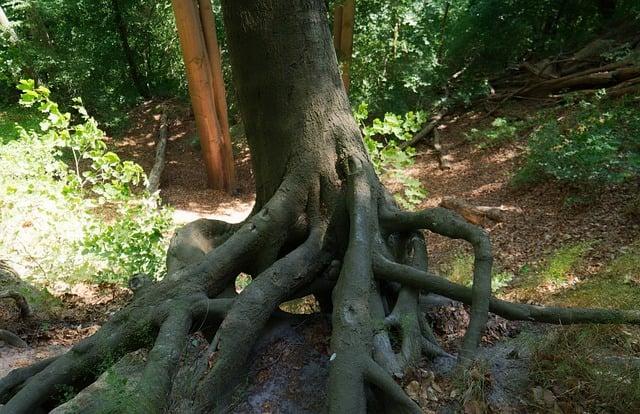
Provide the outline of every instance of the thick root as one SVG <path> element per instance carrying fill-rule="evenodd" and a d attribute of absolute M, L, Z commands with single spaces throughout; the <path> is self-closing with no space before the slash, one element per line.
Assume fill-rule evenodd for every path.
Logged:
<path fill-rule="evenodd" d="M 371 189 L 366 173 L 357 161 L 351 160 L 349 165 L 347 205 L 350 217 L 350 230 L 349 241 L 342 269 L 333 296 L 333 332 L 331 342 L 332 351 L 329 381 L 329 413 L 366 413 L 367 405 L 365 388 L 368 384 L 379 388 L 384 394 L 384 401 L 393 400 L 396 404 L 396 412 L 417 413 L 421 412 L 417 404 L 407 397 L 388 371 L 397 365 L 388 361 L 386 370 L 371 359 L 371 350 L 374 345 L 374 331 L 370 308 L 380 308 L 372 298 L 378 299 L 374 285 L 372 267 L 372 248 L 378 229 L 376 206 Z M 379 357 L 383 358 L 390 352 L 378 352 Z"/>
<path fill-rule="evenodd" d="M 220 246 L 204 255 L 202 259 L 167 276 L 162 282 L 146 286 L 137 292 L 133 302 L 118 313 L 94 335 L 73 347 L 70 351 L 53 361 L 22 383 L 17 383 L 15 379 L 2 384 L 0 395 L 9 395 L 5 399 L 7 403 L 0 412 L 13 414 L 28 413 L 48 405 L 50 400 L 61 387 L 83 387 L 89 384 L 114 362 L 130 351 L 153 346 L 140 386 L 141 408 L 159 412 L 163 409 L 174 372 L 193 320 L 206 318 L 210 306 L 214 317 L 230 304 L 209 300 L 220 294 L 266 245 L 271 245 L 273 235 L 278 235 L 281 240 L 286 240 L 285 229 L 294 224 L 298 217 L 300 210 L 284 207 L 289 203 L 305 206 L 305 199 L 295 199 L 300 194 L 285 182 L 282 187 L 262 212 L 258 214 L 242 226 Z"/>
<path fill-rule="evenodd" d="M 230 396 L 245 374 L 248 357 L 263 328 L 280 303 L 284 302 L 298 289 L 312 280 L 329 262 L 330 257 L 323 255 L 321 248 L 325 232 L 323 228 L 312 231 L 307 241 L 263 272 L 240 294 L 226 316 L 216 335 L 215 345 L 212 349 L 215 363 L 200 385 L 201 400 L 206 401 L 205 408 L 214 410 L 214 412 L 223 411 L 228 406 Z"/>
<path fill-rule="evenodd" d="M 640 311 L 631 311 L 608 309 L 565 308 L 541 306 L 513 303 L 490 297 L 489 302 L 489 310 L 505 319 L 560 324 L 640 324 Z M 408 266 L 392 262 L 378 254 L 374 262 L 374 269 L 377 276 L 384 279 L 427 290 L 450 298 L 468 305 L 474 306 L 472 289 L 463 286 L 449 281 L 431 273 L 420 271 Z"/>
<path fill-rule="evenodd" d="M 472 225 L 455 213 L 442 208 L 436 208 L 417 213 L 383 210 L 381 216 L 381 225 L 389 231 L 413 231 L 417 229 L 426 229 L 447 237 L 466 240 L 473 246 L 475 255 L 473 276 L 472 297 L 472 304 L 470 320 L 460 351 L 461 363 L 466 364 L 473 359 L 488 320 L 489 304 L 491 293 L 491 276 L 492 262 L 491 245 L 487 234 L 481 229 Z"/>
<path fill-rule="evenodd" d="M 510 303 L 490 297 L 491 249 L 487 234 L 446 209 L 434 209 L 412 214 L 389 209 L 389 199 L 367 164 L 351 159 L 347 169 L 345 209 L 349 216 L 335 219 L 335 205 L 328 207 L 320 202 L 320 184 L 307 189 L 287 179 L 268 204 L 238 227 L 217 223 L 199 223 L 212 231 L 200 241 L 188 237 L 184 248 L 174 242 L 174 268 L 161 283 L 140 285 L 131 304 L 119 312 L 94 335 L 73 347 L 67 354 L 15 371 L 0 381 L 0 413 L 20 414 L 51 408 L 52 400 L 60 386 L 85 387 L 127 353 L 143 348 L 150 350 L 136 389 L 136 407 L 125 407 L 127 412 L 165 412 L 188 348 L 190 334 L 200 330 L 211 343 L 200 352 L 187 382 L 176 386 L 191 388 L 179 406 L 193 412 L 224 412 L 243 377 L 251 350 L 282 302 L 312 293 L 322 299 L 324 309 L 332 309 L 332 331 L 327 404 L 330 413 L 365 413 L 374 403 L 381 412 L 420 413 L 420 407 L 406 395 L 396 381 L 423 356 L 450 356 L 440 348 L 425 316 L 425 305 L 450 299 L 471 305 L 471 319 L 457 360 L 464 366 L 474 358 L 490 311 L 508 319 L 558 323 L 640 323 L 639 311 L 551 308 Z M 429 272 L 426 244 L 418 228 L 471 242 L 475 253 L 473 288 L 465 288 Z M 231 288 L 238 273 L 248 271 L 257 277 L 239 296 Z M 348 218 L 349 234 L 345 241 L 336 229 Z"/>

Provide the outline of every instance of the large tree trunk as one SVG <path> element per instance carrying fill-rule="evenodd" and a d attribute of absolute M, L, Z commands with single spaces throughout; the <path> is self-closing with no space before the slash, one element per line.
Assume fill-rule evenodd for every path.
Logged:
<path fill-rule="evenodd" d="M 282 302 L 313 293 L 333 316 L 328 385 L 327 405 L 329 413 L 365 413 L 369 408 L 388 413 L 420 413 L 419 408 L 394 380 L 424 355 L 446 355 L 437 344 L 421 307 L 425 293 L 436 293 L 471 305 L 470 323 L 457 359 L 464 368 L 474 357 L 490 310 L 508 318 L 555 323 L 611 322 L 640 323 L 640 312 L 628 312 L 546 308 L 508 303 L 490 297 L 491 253 L 487 235 L 454 213 L 440 208 L 410 214 L 397 209 L 377 178 L 364 149 L 342 85 L 322 0 L 225 0 L 223 7 L 239 101 L 252 155 L 257 187 L 257 203 L 252 216 L 238 226 L 204 219 L 186 226 L 174 236 L 168 254 L 168 274 L 161 282 L 137 288 L 133 302 L 119 312 L 95 334 L 61 356 L 12 373 L 0 382 L 0 403 L 6 403 L 3 413 L 19 414 L 50 407 L 60 386 L 83 388 L 124 355 L 141 348 L 150 349 L 130 398 L 115 399 L 111 412 L 163 412 L 171 398 L 173 412 L 227 412 L 235 393 L 241 392 L 251 349 Z M 471 242 L 476 256 L 472 290 L 428 272 L 427 254 L 420 228 L 451 237 Z M 211 345 L 193 358 L 189 333 L 201 330 Z M 239 272 L 253 274 L 253 282 L 237 296 L 232 286 Z M 393 347 L 389 331 L 398 332 L 399 347 Z"/>

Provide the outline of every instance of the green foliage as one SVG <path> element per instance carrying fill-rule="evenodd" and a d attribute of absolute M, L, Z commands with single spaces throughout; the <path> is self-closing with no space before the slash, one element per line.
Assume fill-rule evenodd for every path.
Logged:
<path fill-rule="evenodd" d="M 615 19 L 622 17 L 626 20 L 638 15 L 638 4 L 635 0 L 619 1 L 612 15 L 601 10 L 600 3 L 592 0 L 578 0 L 571 2 L 560 2 L 553 0 L 503 0 L 461 1 L 439 0 L 428 1 L 402 0 L 391 2 L 383 0 L 363 0 L 358 2 L 357 17 L 355 21 L 354 50 L 350 93 L 352 102 L 368 102 L 372 113 L 379 115 L 386 111 L 405 112 L 413 108 L 426 108 L 443 97 L 448 88 L 450 101 L 467 103 L 489 90 L 487 77 L 510 66 L 519 64 L 525 59 L 535 60 L 576 50 L 581 47 Z"/>
<path fill-rule="evenodd" d="M 102 120 L 109 120 L 109 127 L 120 127 L 127 119 L 122 115 L 127 107 L 138 102 L 145 89 L 153 95 L 184 95 L 184 71 L 170 2 L 158 2 L 143 0 L 15 0 L 2 2 L 10 19 L 14 24 L 19 41 L 0 40 L 0 99 L 12 100 L 14 96 L 10 91 L 19 78 L 30 77 L 41 79 L 58 92 L 64 102 L 75 96 L 81 96 L 91 110 L 100 114 Z M 141 81 L 139 87 L 133 82 L 131 64 L 127 58 L 117 16 L 117 9 L 124 22 L 134 68 L 140 75 Z"/>
<path fill-rule="evenodd" d="M 637 132 L 640 128 L 640 114 L 635 106 L 625 102 L 607 100 L 600 97 L 591 102 L 583 101 L 572 103 L 567 107 L 568 115 L 550 119 L 533 132 L 528 143 L 528 153 L 526 163 L 514 178 L 514 185 L 521 185 L 549 179 L 579 186 L 591 187 L 620 183 L 640 175 L 640 142 L 637 138 Z"/>
<path fill-rule="evenodd" d="M 16 124 L 22 125 L 26 129 L 33 129 L 38 127 L 40 117 L 36 112 L 15 106 L 8 105 L 5 107 L 0 107 L 0 145 L 12 140 L 19 138 L 18 128 L 16 128 Z"/>
<path fill-rule="evenodd" d="M 557 397 L 561 400 L 577 403 L 583 408 L 578 411 L 598 412 L 606 407 L 606 412 L 617 413 L 630 413 L 640 411 L 640 369 L 635 365 L 625 362 L 625 357 L 638 358 L 640 353 L 639 331 L 637 327 L 626 327 L 618 325 L 588 325 L 586 326 L 559 328 L 549 331 L 534 344 L 534 351 L 531 360 L 531 377 L 534 382 L 548 389 L 554 389 Z M 617 360 L 619 354 L 624 357 Z"/>
<path fill-rule="evenodd" d="M 433 99 L 427 92 L 442 85 L 442 74 L 438 71 L 440 64 L 437 58 L 439 33 L 438 28 L 445 1 L 426 2 L 422 1 L 404 0 L 391 2 L 382 0 L 366 0 L 358 3 L 355 25 L 353 62 L 351 66 L 352 80 L 350 91 L 352 102 L 368 102 L 374 114 L 383 114 L 385 109 L 397 112 L 407 112 L 411 108 L 427 106 Z"/>
<path fill-rule="evenodd" d="M 400 144 L 410 140 L 426 121 L 426 114 L 422 111 L 406 113 L 404 116 L 391 113 L 386 113 L 383 119 L 375 118 L 370 125 L 365 124 L 368 117 L 368 108 L 366 103 L 361 103 L 354 115 L 361 125 L 365 145 L 377 173 L 385 183 L 392 186 L 397 185 L 401 186 L 402 190 L 395 194 L 396 201 L 405 208 L 410 208 L 421 203 L 427 194 L 420 181 L 412 177 L 405 171 L 414 165 L 415 149 L 411 147 L 401 149 Z"/>
<path fill-rule="evenodd" d="M 134 273 L 144 272 L 157 277 L 163 272 L 165 235 L 170 227 L 169 211 L 158 208 L 158 195 L 138 194 L 134 191 L 136 185 L 147 182 L 141 167 L 134 163 L 120 160 L 116 154 L 107 150 L 103 132 L 78 101 L 75 107 L 81 122 L 73 124 L 71 113 L 61 111 L 56 103 L 50 99 L 50 90 L 42 86 L 36 87 L 34 81 L 20 81 L 21 105 L 37 108 L 42 115 L 38 131 L 18 128 L 19 138 L 0 146 L 0 218 L 3 225 L 0 231 L 0 256 L 11 257 L 13 261 L 24 265 L 23 275 L 35 281 L 46 283 L 77 280 L 123 282 Z"/>
<path fill-rule="evenodd" d="M 500 146 L 505 143 L 514 140 L 517 136 L 517 132 L 524 125 L 520 122 L 514 122 L 497 116 L 492 122 L 489 128 L 482 130 L 476 128 L 472 128 L 469 133 L 465 134 L 468 140 L 477 144 L 479 148 L 492 148 Z"/>
<path fill-rule="evenodd" d="M 442 271 L 447 278 L 456 283 L 471 287 L 473 283 L 473 273 L 474 257 L 470 254 L 459 252 L 452 257 L 451 260 L 446 263 L 442 266 Z M 492 273 L 491 288 L 494 293 L 499 291 L 509 285 L 515 275 L 507 271 L 500 271 L 494 268 Z"/>
<path fill-rule="evenodd" d="M 247 274 L 241 273 L 242 274 L 238 275 L 235 281 L 235 288 L 236 292 L 240 293 L 241 292 L 252 283 L 252 279 L 253 280 L 251 276 Z"/>

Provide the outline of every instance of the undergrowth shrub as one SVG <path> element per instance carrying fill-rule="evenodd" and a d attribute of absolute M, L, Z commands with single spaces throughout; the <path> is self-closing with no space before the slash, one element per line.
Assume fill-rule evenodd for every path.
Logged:
<path fill-rule="evenodd" d="M 75 106 L 77 122 L 73 124 L 71 114 L 60 110 L 58 104 L 50 99 L 50 91 L 42 86 L 36 87 L 34 81 L 21 81 L 19 88 L 22 93 L 20 102 L 24 107 L 36 107 L 41 114 L 39 131 L 18 127 L 19 137 L 0 146 L 0 257 L 8 259 L 24 277 L 47 285 L 57 281 L 124 282 L 134 273 L 143 272 L 157 278 L 163 273 L 166 235 L 171 226 L 170 211 L 159 206 L 159 195 L 136 191 L 136 187 L 147 181 L 141 166 L 129 161 L 123 161 L 114 153 L 107 150 L 103 133 L 78 100 Z"/>
<path fill-rule="evenodd" d="M 410 140 L 426 121 L 426 113 L 422 111 L 406 113 L 404 116 L 391 113 L 386 113 L 383 119 L 375 118 L 369 126 L 366 122 L 369 115 L 366 103 L 361 103 L 354 114 L 361 126 L 365 146 L 370 156 L 376 172 L 387 186 L 402 188 L 394 195 L 398 203 L 405 208 L 411 208 L 421 203 L 427 197 L 427 192 L 418 179 L 412 177 L 405 171 L 415 164 L 415 149 L 411 147 L 401 149 L 401 144 Z"/>
<path fill-rule="evenodd" d="M 568 115 L 550 119 L 533 132 L 528 143 L 528 152 L 525 164 L 514 178 L 513 183 L 517 185 L 525 185 L 549 179 L 576 186 L 593 187 L 622 183 L 640 175 L 640 141 L 637 136 L 640 126 L 640 112 L 629 102 L 608 100 L 598 95 L 593 102 L 582 101 L 568 105 Z"/>
<path fill-rule="evenodd" d="M 471 142 L 476 144 L 480 149 L 498 147 L 503 144 L 516 139 L 518 131 L 522 129 L 525 124 L 521 121 L 511 121 L 505 118 L 497 117 L 492 122 L 488 128 L 482 129 L 472 128 L 469 133 L 466 133 L 466 139 Z"/>

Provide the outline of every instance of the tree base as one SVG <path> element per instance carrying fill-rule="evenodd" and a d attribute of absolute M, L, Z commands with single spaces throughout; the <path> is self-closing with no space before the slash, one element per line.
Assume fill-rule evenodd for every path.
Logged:
<path fill-rule="evenodd" d="M 120 311 L 96 333 L 61 356 L 12 373 L 0 381 L 0 402 L 6 404 L 1 413 L 21 414 L 54 407 L 68 392 L 85 388 L 127 354 L 140 349 L 150 349 L 135 387 L 119 395 L 129 396 L 126 412 L 227 412 L 241 401 L 251 364 L 262 359 L 253 357 L 252 350 L 273 327 L 273 320 L 281 315 L 279 304 L 314 293 L 325 311 L 332 311 L 330 352 L 317 354 L 318 364 L 330 367 L 325 397 L 329 413 L 362 413 L 375 408 L 375 412 L 420 413 L 419 406 L 407 396 L 397 381 L 424 356 L 449 355 L 440 348 L 427 320 L 425 308 L 435 294 L 471 305 L 469 323 L 456 362 L 464 370 L 478 355 L 477 350 L 487 322 L 489 310 L 508 319 L 560 323 L 640 323 L 640 311 L 626 311 L 548 308 L 504 302 L 490 297 L 492 251 L 486 233 L 450 211 L 440 208 L 414 213 L 398 211 L 366 161 L 351 156 L 341 167 L 344 179 L 343 196 L 327 195 L 329 189 L 307 184 L 319 181 L 286 177 L 273 198 L 241 226 L 233 226 L 217 222 L 199 222 L 179 232 L 169 254 L 171 272 L 159 284 L 139 284 L 132 303 Z M 429 272 L 426 247 L 419 228 L 471 242 L 475 253 L 473 286 L 470 290 Z M 253 282 L 237 296 L 233 285 L 239 272 L 254 274 Z M 341 212 L 347 212 L 349 236 L 343 235 Z M 209 342 L 195 340 L 191 334 L 200 332 Z M 284 350 L 273 363 L 280 365 Z"/>

